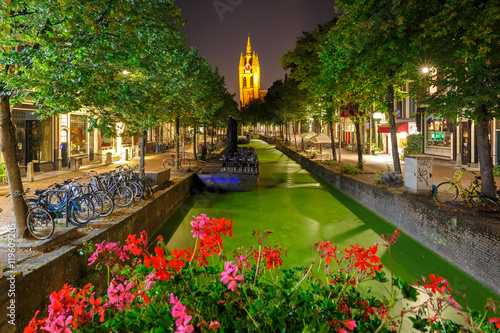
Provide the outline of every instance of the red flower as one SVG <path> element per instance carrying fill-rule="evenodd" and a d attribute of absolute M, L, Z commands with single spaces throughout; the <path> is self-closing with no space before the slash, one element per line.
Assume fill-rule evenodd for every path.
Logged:
<path fill-rule="evenodd" d="M 488 320 L 490 321 L 488 322 L 495 323 L 495 327 L 499 328 L 500 330 L 500 318 L 495 317 Z"/>
<path fill-rule="evenodd" d="M 433 273 L 429 275 L 431 281 L 423 287 L 429 289 L 434 293 L 443 293 L 447 288 L 450 292 L 451 291 L 453 290 L 449 287 L 449 284 L 443 277 L 439 276 L 436 277 Z M 424 282 L 427 282 L 425 278 L 424 277 Z"/>

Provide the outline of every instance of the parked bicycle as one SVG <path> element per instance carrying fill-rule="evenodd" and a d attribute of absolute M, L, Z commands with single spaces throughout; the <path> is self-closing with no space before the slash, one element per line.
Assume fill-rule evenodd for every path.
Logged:
<path fill-rule="evenodd" d="M 28 210 L 26 217 L 26 226 L 30 234 L 34 237 L 41 240 L 49 238 L 53 234 L 55 227 L 54 219 L 52 214 L 44 208 L 33 205 L 27 200 L 26 194 L 31 190 L 28 187 L 22 194 L 24 200 L 27 206 Z M 11 195 L 10 193 L 5 196 L 8 197 Z"/>
<path fill-rule="evenodd" d="M 450 201 L 454 201 L 460 196 L 464 200 L 468 202 L 473 206 L 483 211 L 491 213 L 497 213 L 500 209 L 499 204 L 494 200 L 483 193 L 479 190 L 481 183 L 481 177 L 474 172 L 468 171 L 472 173 L 476 176 L 471 181 L 469 187 L 465 188 L 462 186 L 461 181 L 463 175 L 467 170 L 462 168 L 462 169 L 456 171 L 452 179 L 448 179 L 437 186 L 434 190 L 434 198 L 439 202 L 443 204 Z"/>
<path fill-rule="evenodd" d="M 171 169 L 178 166 L 180 170 L 189 171 L 191 167 L 191 161 L 186 158 L 188 157 L 176 159 L 174 154 L 170 156 L 172 157 L 168 157 L 164 159 L 162 163 L 165 169 Z"/>
<path fill-rule="evenodd" d="M 95 207 L 91 199 L 86 196 L 76 194 L 70 189 L 64 186 L 69 184 L 67 180 L 61 184 L 54 183 L 47 189 L 37 190 L 33 191 L 36 198 L 30 198 L 26 200 L 35 207 L 41 207 L 50 212 L 55 213 L 55 217 L 61 217 L 66 214 L 67 221 L 76 226 L 83 226 L 88 224 L 95 216 Z"/>

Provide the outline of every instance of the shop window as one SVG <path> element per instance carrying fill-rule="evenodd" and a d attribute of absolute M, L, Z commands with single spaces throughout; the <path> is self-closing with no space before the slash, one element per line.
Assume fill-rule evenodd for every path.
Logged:
<path fill-rule="evenodd" d="M 426 117 L 426 146 L 446 147 L 450 147 L 451 138 L 451 134 L 448 130 L 448 123 L 447 119 L 431 117 Z"/>
<path fill-rule="evenodd" d="M 70 115 L 70 126 L 71 124 L 70 132 L 71 148 L 71 152 L 70 150 L 71 155 L 78 155 L 87 153 L 87 134 L 86 130 L 87 126 L 86 120 L 83 116 L 75 115 Z"/>

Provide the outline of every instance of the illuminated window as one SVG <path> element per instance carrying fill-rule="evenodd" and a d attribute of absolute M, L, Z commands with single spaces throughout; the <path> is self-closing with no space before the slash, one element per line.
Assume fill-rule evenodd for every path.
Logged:
<path fill-rule="evenodd" d="M 66 114 L 62 114 L 61 117 L 61 126 L 66 127 L 68 127 L 68 115 Z"/>
<path fill-rule="evenodd" d="M 67 143 L 67 138 L 68 134 L 67 130 L 62 130 L 61 133 L 61 143 Z"/>

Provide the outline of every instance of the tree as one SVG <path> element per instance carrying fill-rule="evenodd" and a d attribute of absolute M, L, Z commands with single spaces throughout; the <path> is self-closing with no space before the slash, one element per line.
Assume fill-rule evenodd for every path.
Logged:
<path fill-rule="evenodd" d="M 160 83 L 159 77 L 168 88 L 176 87 L 176 74 L 182 63 L 178 60 L 183 54 L 182 47 L 185 38 L 179 30 L 184 21 L 180 10 L 174 6 L 172 0 L 148 1 L 138 1 L 133 4 L 125 0 L 120 0 L 107 3 L 97 0 L 82 2 L 74 0 L 17 0 L 1 5 L 3 24 L 1 64 L 3 70 L 0 80 L 2 88 L 0 125 L 2 132 L 2 151 L 5 158 L 17 227 L 18 238 L 24 232 L 24 204 L 21 197 L 22 185 L 19 171 L 15 157 L 15 132 L 10 118 L 9 103 L 30 99 L 35 101 L 43 117 L 79 110 L 85 107 L 99 120 L 91 119 L 91 127 L 99 127 L 105 131 L 113 128 L 112 123 L 125 118 L 131 119 L 148 113 L 147 119 L 142 125 L 146 126 L 156 120 L 162 110 L 151 104 L 142 104 L 151 97 L 146 93 Z M 153 100 L 158 100 L 159 88 L 150 93 L 156 95 Z M 139 85 L 132 88 L 128 83 L 132 82 Z M 124 71 L 133 74 L 124 76 Z"/>
<path fill-rule="evenodd" d="M 303 90 L 308 92 L 307 97 L 304 102 L 308 104 L 309 110 L 313 111 L 311 115 L 314 116 L 324 117 L 329 124 L 332 150 L 332 158 L 336 161 L 335 142 L 333 130 L 335 120 L 339 119 L 336 116 L 336 110 L 338 110 L 322 86 L 319 80 L 321 71 L 319 53 L 320 47 L 331 28 L 336 24 L 336 18 L 331 21 L 320 25 L 310 32 L 303 32 L 303 34 L 298 40 L 294 49 L 284 54 L 280 60 L 283 68 L 290 70 L 290 77 L 298 82 L 298 87 Z"/>
<path fill-rule="evenodd" d="M 421 66 L 433 66 L 437 71 L 437 75 L 433 75 L 432 71 L 423 77 L 417 74 L 420 68 L 415 68 L 412 77 L 422 83 L 424 87 L 433 86 L 437 88 L 438 93 L 430 94 L 422 94 L 418 97 L 425 98 L 428 110 L 433 110 L 435 114 L 453 119 L 463 117 L 473 120 L 476 126 L 478 153 L 482 183 L 482 191 L 492 196 L 496 196 L 496 187 L 492 169 L 491 143 L 489 137 L 491 120 L 499 118 L 500 104 L 498 98 L 500 94 L 500 7 L 497 1 L 463 0 L 447 0 L 426 23 L 421 38 L 414 40 L 414 47 L 421 49 L 426 56 L 427 63 L 421 62 Z"/>
<path fill-rule="evenodd" d="M 429 18 L 439 3 L 438 1 L 391 1 L 369 0 L 345 1 L 339 0 L 337 12 L 343 12 L 336 26 L 331 30 L 327 41 L 320 55 L 323 61 L 323 72 L 333 80 L 337 88 L 341 79 L 344 87 L 352 89 L 351 96 L 365 101 L 371 98 L 375 104 L 385 99 L 384 108 L 389 116 L 391 139 L 391 147 L 395 172 L 401 172 L 396 136 L 396 131 L 394 115 L 394 102 L 395 90 L 405 82 L 408 73 L 421 56 L 421 50 L 414 47 L 413 40 L 420 37 L 423 32 L 421 27 Z"/>

